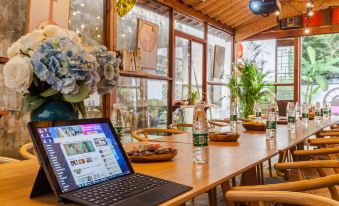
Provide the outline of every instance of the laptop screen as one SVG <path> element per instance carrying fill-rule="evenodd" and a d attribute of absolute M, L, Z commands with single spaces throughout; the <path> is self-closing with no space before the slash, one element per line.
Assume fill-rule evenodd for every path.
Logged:
<path fill-rule="evenodd" d="M 67 192 L 94 184 L 100 183 L 112 179 L 132 173 L 128 166 L 112 132 L 108 124 L 106 123 L 102 123 L 98 124 L 89 124 L 40 128 L 37 130 L 47 154 L 48 157 L 63 193 Z"/>

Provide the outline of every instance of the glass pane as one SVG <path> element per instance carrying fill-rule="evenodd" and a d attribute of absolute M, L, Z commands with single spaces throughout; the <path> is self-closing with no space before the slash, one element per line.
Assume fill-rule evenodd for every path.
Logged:
<path fill-rule="evenodd" d="M 199 95 L 199 99 L 201 99 L 202 93 L 202 77 L 203 67 L 202 63 L 203 57 L 203 45 L 198 43 L 192 42 L 192 56 L 191 60 L 192 64 L 191 80 L 192 90 L 197 90 L 200 96 Z"/>
<path fill-rule="evenodd" d="M 175 29 L 186 33 L 191 35 L 196 36 L 203 39 L 204 37 L 204 23 L 199 21 L 195 19 L 180 13 L 175 12 L 174 21 L 174 27 Z"/>
<path fill-rule="evenodd" d="M 336 34 L 332 34 L 309 36 L 302 38 L 302 45 L 301 86 L 300 84 L 301 91 L 300 102 L 307 102 L 313 104 L 317 102 L 321 102 L 323 104 L 327 102 L 331 102 L 332 104 L 334 113 L 338 116 L 339 96 L 339 63 L 334 63 L 335 59 L 339 59 L 339 33 Z M 309 51 L 312 47 L 315 52 L 315 64 L 312 64 L 310 60 Z M 316 67 L 312 67 L 316 64 Z M 325 66 L 326 63 L 329 66 Z"/>
<path fill-rule="evenodd" d="M 129 133 L 137 129 L 153 127 L 162 128 L 167 128 L 167 117 L 168 101 L 167 93 L 168 85 L 167 81 L 142 79 L 126 77 L 121 77 L 118 82 L 117 97 L 117 102 L 120 106 L 121 110 L 122 111 L 126 129 L 126 139 L 130 141 L 130 137 Z"/>
<path fill-rule="evenodd" d="M 95 1 L 89 0 L 72 0 L 70 4 L 70 11 L 69 28 L 82 36 L 83 44 L 87 46 L 91 46 L 105 43 L 104 42 L 103 14 L 103 10 L 104 1 L 102 0 Z"/>
<path fill-rule="evenodd" d="M 189 50 L 190 50 L 189 46 L 189 42 L 187 39 L 179 38 L 181 37 L 176 37 L 176 49 L 175 53 L 176 57 L 175 62 L 175 99 L 178 100 L 182 100 L 187 99 L 188 92 L 189 78 L 190 58 Z"/>
<path fill-rule="evenodd" d="M 208 114 L 210 119 L 224 119 L 229 116 L 230 110 L 230 92 L 228 88 L 229 87 L 224 86 L 214 85 L 208 85 L 208 103 L 214 105 L 214 107 L 213 107 L 208 110 Z"/>
<path fill-rule="evenodd" d="M 157 69 L 149 69 L 143 68 L 143 72 L 159 75 L 168 76 L 168 58 L 169 36 L 169 10 L 167 7 L 157 4 L 158 9 L 154 11 L 153 3 L 144 4 L 139 2 L 128 14 L 122 17 L 118 17 L 117 26 L 117 50 L 136 50 L 137 42 L 137 23 L 138 19 L 142 19 L 158 25 L 159 27 L 158 43 L 157 62 Z"/>
<path fill-rule="evenodd" d="M 294 100 L 294 86 L 277 86 L 277 100 Z"/>
<path fill-rule="evenodd" d="M 230 77 L 231 69 L 232 44 L 232 39 L 231 35 L 227 34 L 227 33 L 213 27 L 209 26 L 208 29 L 208 54 L 207 61 L 208 77 L 208 81 L 228 83 Z M 216 53 L 218 55 L 215 55 L 215 51 Z"/>
<path fill-rule="evenodd" d="M 283 47 L 277 47 L 277 64 L 276 79 L 276 83 L 293 83 L 294 81 L 294 46 L 287 46 Z"/>

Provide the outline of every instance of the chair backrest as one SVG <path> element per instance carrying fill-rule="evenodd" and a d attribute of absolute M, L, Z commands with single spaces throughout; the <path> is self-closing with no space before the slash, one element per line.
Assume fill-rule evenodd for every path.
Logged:
<path fill-rule="evenodd" d="M 34 154 L 34 150 L 33 143 L 31 142 L 26 144 L 25 144 L 21 146 L 19 152 L 23 159 L 33 159 L 37 157 Z"/>
<path fill-rule="evenodd" d="M 259 205 L 265 205 L 264 202 L 276 202 L 280 203 L 297 205 L 306 206 L 318 206 L 322 205 L 331 206 L 339 206 L 339 202 L 331 199 L 315 195 L 308 194 L 296 192 L 276 191 L 230 191 L 225 194 L 228 206 L 235 206 L 235 202 L 259 202 Z"/>
<path fill-rule="evenodd" d="M 170 129 L 152 128 L 147 128 L 143 129 L 137 130 L 132 133 L 132 137 L 138 140 L 139 141 L 148 141 L 148 134 L 151 133 L 159 133 L 176 134 L 182 134 L 185 132 L 175 129 Z M 140 134 L 143 134 L 143 136 L 140 136 Z"/>
<path fill-rule="evenodd" d="M 293 102 L 293 100 L 277 100 L 277 103 L 279 111 L 279 116 L 286 116 L 286 111 L 288 102 Z"/>
<path fill-rule="evenodd" d="M 169 129 L 180 130 L 184 132 L 186 132 L 193 127 L 193 124 L 189 123 L 174 123 L 176 124 L 171 124 L 169 125 Z"/>
<path fill-rule="evenodd" d="M 16 159 L 5 157 L 0 157 L 0 164 L 4 164 L 9 163 L 21 161 Z"/>

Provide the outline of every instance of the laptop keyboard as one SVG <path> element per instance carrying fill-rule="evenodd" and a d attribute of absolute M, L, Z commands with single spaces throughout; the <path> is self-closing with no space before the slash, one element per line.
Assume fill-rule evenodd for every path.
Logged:
<path fill-rule="evenodd" d="M 73 192 L 72 195 L 75 197 L 100 206 L 107 206 L 123 200 L 142 192 L 158 187 L 167 183 L 167 181 L 135 173 L 131 175 L 113 180 L 103 184 L 92 186 L 88 188 Z"/>

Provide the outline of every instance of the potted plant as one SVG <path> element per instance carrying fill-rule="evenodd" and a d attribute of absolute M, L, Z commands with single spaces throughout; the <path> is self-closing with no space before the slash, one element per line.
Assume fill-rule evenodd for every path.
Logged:
<path fill-rule="evenodd" d="M 86 112 L 84 104 L 84 99 L 88 98 L 92 93 L 96 91 L 100 94 L 108 93 L 115 87 L 119 73 L 119 62 L 113 53 L 108 51 L 104 46 L 100 46 L 88 51 L 82 46 L 81 41 L 77 34 L 69 30 L 63 29 L 54 25 L 48 25 L 41 30 L 36 30 L 22 37 L 8 49 L 8 54 L 9 60 L 4 67 L 3 71 L 5 84 L 7 87 L 23 94 L 23 99 L 21 107 L 22 113 L 31 111 L 31 117 L 32 121 L 67 119 L 71 119 L 78 118 L 78 112 L 81 112 L 83 117 L 86 117 Z"/>
<path fill-rule="evenodd" d="M 189 105 L 195 105 L 198 100 L 199 102 L 200 96 L 199 92 L 196 88 L 195 90 L 191 85 L 185 85 L 189 90 L 189 92 L 186 97 L 186 98 L 189 103 Z"/>

